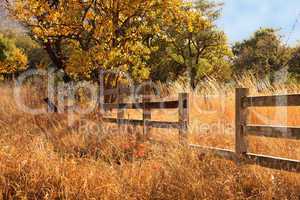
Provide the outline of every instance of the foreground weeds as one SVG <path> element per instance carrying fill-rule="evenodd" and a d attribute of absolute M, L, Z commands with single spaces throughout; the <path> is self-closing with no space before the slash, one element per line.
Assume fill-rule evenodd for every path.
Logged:
<path fill-rule="evenodd" d="M 103 137 L 97 142 L 95 138 L 83 136 L 71 129 L 59 134 L 56 127 L 48 127 L 48 134 L 53 133 L 57 137 L 46 137 L 44 133 L 28 122 L 26 129 L 19 127 L 15 127 L 12 132 L 6 132 L 1 135 L 0 158 L 0 191 L 3 199 L 11 199 L 15 198 L 24 199 L 298 199 L 300 192 L 300 175 L 266 169 L 254 166 L 238 166 L 232 162 L 216 158 L 210 155 L 203 155 L 181 146 L 173 145 L 162 145 L 151 142 L 137 143 L 134 135 L 130 134 L 117 135 Z M 53 121 L 57 120 L 61 116 L 53 116 Z"/>

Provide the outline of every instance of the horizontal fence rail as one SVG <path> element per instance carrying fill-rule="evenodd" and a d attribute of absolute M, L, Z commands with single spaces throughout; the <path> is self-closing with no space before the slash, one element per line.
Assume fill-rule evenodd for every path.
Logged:
<path fill-rule="evenodd" d="M 111 109 L 145 109 L 143 108 L 152 109 L 174 109 L 178 108 L 179 104 L 179 102 L 177 101 L 164 101 L 160 102 L 147 102 L 129 103 L 107 103 L 103 104 L 104 109 L 108 110 Z M 184 101 L 184 108 L 188 107 L 187 106 L 187 101 Z"/>
<path fill-rule="evenodd" d="M 204 153 L 210 153 L 219 157 L 238 162 L 246 164 L 254 164 L 273 169 L 282 170 L 293 172 L 300 172 L 300 161 L 296 160 L 289 159 L 277 157 L 258 154 L 248 153 L 245 154 L 241 157 L 238 156 L 235 151 L 231 150 L 224 149 L 218 148 L 206 147 L 199 145 L 190 145 L 191 148 Z"/>
<path fill-rule="evenodd" d="M 243 102 L 243 106 L 246 107 L 271 107 L 278 106 L 276 107 L 283 106 L 300 106 L 300 94 L 296 94 L 292 95 L 284 95 L 266 96 L 246 97 L 242 100 Z"/>
<path fill-rule="evenodd" d="M 176 128 L 176 129 L 180 128 L 180 124 L 178 122 L 156 121 L 146 121 L 142 120 L 124 119 L 108 118 L 104 118 L 103 120 L 104 122 L 113 123 L 119 123 L 123 125 L 136 125 L 143 126 L 144 124 L 144 123 L 148 126 L 150 126 L 154 128 Z"/>
<path fill-rule="evenodd" d="M 278 157 L 264 155 L 251 153 L 248 153 L 244 156 L 246 156 L 246 161 L 245 159 L 246 164 L 256 164 L 261 166 L 279 170 L 283 170 L 293 172 L 300 172 L 300 161 L 296 160 Z"/>
<path fill-rule="evenodd" d="M 113 89 L 108 89 L 104 91 L 101 98 L 104 99 L 104 96 L 113 95 L 117 97 L 117 103 L 106 103 L 105 104 L 103 100 L 101 106 L 105 111 L 107 110 L 118 109 L 117 118 L 103 118 L 104 123 L 105 122 L 118 124 L 119 133 L 122 130 L 121 125 L 125 125 L 142 126 L 144 135 L 149 135 L 151 128 L 173 128 L 179 130 L 180 136 L 185 137 L 187 136 L 189 116 L 188 112 L 189 104 L 189 95 L 186 93 L 180 93 L 177 101 L 151 101 L 152 96 L 150 95 L 151 91 L 151 87 L 147 86 L 141 87 L 121 87 Z M 151 109 L 178 109 L 178 122 L 156 121 L 151 120 Z M 124 109 L 141 109 L 143 112 L 143 120 L 125 119 L 124 114 Z M 123 100 L 124 100 L 123 96 L 130 94 L 132 94 L 133 91 L 135 96 L 137 95 L 136 92 L 142 93 L 143 100 L 142 102 L 124 103 Z"/>
<path fill-rule="evenodd" d="M 279 127 L 273 126 L 269 126 L 259 125 L 261 126 L 255 125 L 247 125 L 246 128 L 246 133 L 249 135 L 257 136 L 272 137 L 277 138 L 296 139 L 300 140 L 300 127 L 291 127 L 277 126 Z"/>

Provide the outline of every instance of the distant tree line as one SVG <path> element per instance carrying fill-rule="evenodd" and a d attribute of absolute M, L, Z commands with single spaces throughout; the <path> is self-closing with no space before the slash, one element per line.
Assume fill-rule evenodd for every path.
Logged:
<path fill-rule="evenodd" d="M 299 68 L 300 60 L 299 58 L 300 46 L 292 47 L 287 46 L 283 41 L 279 35 L 277 30 L 270 28 L 261 28 L 253 34 L 253 36 L 241 42 L 237 42 L 232 48 L 234 55 L 232 61 L 233 72 L 238 74 L 249 71 L 255 75 L 257 79 L 263 79 L 268 78 L 272 83 L 276 78 L 276 74 L 282 71 L 286 71 L 288 76 L 288 81 L 299 81 Z"/>

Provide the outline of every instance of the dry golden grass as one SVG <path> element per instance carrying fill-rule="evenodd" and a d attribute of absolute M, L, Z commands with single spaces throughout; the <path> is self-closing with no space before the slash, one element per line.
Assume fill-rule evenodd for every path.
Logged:
<path fill-rule="evenodd" d="M 111 124 L 101 124 L 101 117 L 96 112 L 80 118 L 74 114 L 75 124 L 68 126 L 67 114 L 48 114 L 32 116 L 21 112 L 17 109 L 13 100 L 11 88 L 4 86 L 1 89 L 0 104 L 0 199 L 170 199 L 300 199 L 300 174 L 291 173 L 263 168 L 256 166 L 239 166 L 232 162 L 217 158 L 210 155 L 201 155 L 177 144 L 177 130 L 153 130 L 153 138 L 165 143 L 143 142 L 136 142 L 136 133 L 140 130 L 130 127 L 120 134 Z M 230 148 L 234 147 L 233 126 L 234 110 L 233 87 L 222 88 L 211 81 L 207 87 L 207 91 L 200 90 L 191 94 L 191 117 L 190 138 L 191 142 L 212 146 Z M 298 141 L 263 138 L 249 138 L 251 151 L 291 158 L 300 159 L 300 145 Z M 29 88 L 25 88 L 25 101 L 32 106 L 39 106 L 41 95 L 35 93 Z M 173 111 L 165 112 L 155 111 L 154 120 L 177 120 L 177 113 Z M 300 124 L 300 119 L 297 118 L 298 109 L 290 109 L 288 113 L 288 122 L 292 125 Z M 100 125 L 101 129 L 93 129 L 87 132 L 81 126 L 95 122 Z M 224 96 L 216 96 L 212 99 L 206 97 L 208 92 L 215 94 L 220 91 L 225 91 Z M 264 109 L 265 114 L 274 117 L 274 111 Z M 254 123 L 262 123 L 253 115 L 249 120 Z M 129 112 L 130 117 L 138 118 L 141 114 Z M 212 126 L 216 123 L 227 124 L 226 130 L 220 126 Z M 259 94 L 254 90 L 255 86 L 251 85 L 251 94 Z M 177 92 L 184 89 L 175 87 L 169 89 Z M 297 86 L 293 86 L 293 91 L 298 92 Z M 265 90 L 263 94 L 268 94 L 269 90 Z M 194 107 L 201 107 L 201 112 Z M 199 124 L 204 126 L 199 129 Z"/>

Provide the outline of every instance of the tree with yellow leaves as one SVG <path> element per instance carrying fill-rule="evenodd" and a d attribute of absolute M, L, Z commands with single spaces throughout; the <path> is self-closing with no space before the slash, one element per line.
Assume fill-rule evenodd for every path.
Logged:
<path fill-rule="evenodd" d="M 187 33 L 197 34 L 202 32 L 210 26 L 210 20 L 206 19 L 200 12 L 192 8 L 191 4 L 186 3 L 182 0 L 83 0 L 7 0 L 7 8 L 11 16 L 20 22 L 28 29 L 30 35 L 44 47 L 56 68 L 62 70 L 75 77 L 88 77 L 94 74 L 99 68 L 106 69 L 116 69 L 123 72 L 128 72 L 135 81 L 140 81 L 148 78 L 151 71 L 151 63 L 148 62 L 152 55 L 159 50 L 159 45 L 154 41 L 165 41 L 171 44 L 174 40 L 179 41 L 181 36 L 187 36 Z M 118 76 L 112 75 L 106 79 L 108 84 L 112 84 L 113 80 L 118 82 Z"/>
<path fill-rule="evenodd" d="M 0 75 L 7 77 L 11 77 L 15 74 L 19 72 L 24 71 L 27 67 L 27 56 L 23 53 L 21 49 L 17 48 L 13 40 L 11 40 L 5 37 L 1 34 L 0 35 Z"/>

